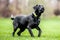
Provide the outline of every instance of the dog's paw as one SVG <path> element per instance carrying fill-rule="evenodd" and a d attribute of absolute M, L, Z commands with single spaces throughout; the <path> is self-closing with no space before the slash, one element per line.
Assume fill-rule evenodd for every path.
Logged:
<path fill-rule="evenodd" d="M 40 37 L 39 35 L 38 37 Z"/>
<path fill-rule="evenodd" d="M 17 33 L 18 36 L 21 36 L 19 35 L 21 34 Z"/>
<path fill-rule="evenodd" d="M 35 36 L 30 36 L 33 37 Z"/>

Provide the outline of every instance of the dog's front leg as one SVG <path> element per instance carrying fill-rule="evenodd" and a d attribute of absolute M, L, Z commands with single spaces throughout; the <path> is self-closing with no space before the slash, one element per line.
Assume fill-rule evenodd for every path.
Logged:
<path fill-rule="evenodd" d="M 34 36 L 30 27 L 28 25 L 27 28 L 32 38 L 33 36 L 34 38 Z"/>
<path fill-rule="evenodd" d="M 41 29 L 38 27 L 35 28 L 37 29 L 39 33 L 38 32 L 38 37 L 42 36 L 41 35 Z"/>

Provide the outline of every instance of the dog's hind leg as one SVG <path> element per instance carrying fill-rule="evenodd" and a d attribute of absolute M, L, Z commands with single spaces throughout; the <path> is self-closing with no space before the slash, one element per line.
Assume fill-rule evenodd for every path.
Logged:
<path fill-rule="evenodd" d="M 14 27 L 12 35 L 14 36 L 15 33 L 18 27 L 18 24 L 17 23 L 13 23 L 13 29 Z"/>
<path fill-rule="evenodd" d="M 12 34 L 14 37 L 15 31 L 16 33 L 17 28 L 15 28 Z"/>
<path fill-rule="evenodd" d="M 39 31 L 38 36 L 39 38 L 41 35 L 41 29 L 38 27 L 35 28 Z"/>
<path fill-rule="evenodd" d="M 21 34 L 25 29 L 26 28 L 20 28 L 19 32 L 17 34 L 19 37 Z"/>

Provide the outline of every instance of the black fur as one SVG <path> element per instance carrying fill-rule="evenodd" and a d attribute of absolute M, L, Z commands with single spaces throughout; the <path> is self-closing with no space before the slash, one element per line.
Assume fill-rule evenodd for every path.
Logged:
<path fill-rule="evenodd" d="M 19 33 L 18 31 L 17 35 L 20 36 L 22 32 L 26 29 L 28 29 L 28 30 L 32 37 L 34 37 L 34 36 L 31 29 L 34 29 L 35 28 L 39 31 L 38 36 L 39 38 L 41 34 L 41 30 L 38 25 L 39 25 L 40 21 L 40 18 L 39 18 L 44 11 L 44 7 L 41 5 L 37 5 L 33 7 L 35 11 L 36 16 L 37 15 L 36 17 L 33 12 L 31 15 L 25 16 L 21 15 L 23 16 L 18 16 L 14 18 L 11 18 L 13 21 L 14 19 L 13 24 L 13 29 L 14 27 L 13 35 L 13 37 L 15 33 L 18 28 L 20 28 Z"/>

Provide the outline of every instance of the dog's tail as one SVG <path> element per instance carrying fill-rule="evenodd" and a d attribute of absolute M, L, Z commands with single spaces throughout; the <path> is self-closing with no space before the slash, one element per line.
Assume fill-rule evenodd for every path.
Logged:
<path fill-rule="evenodd" d="M 11 20 L 14 20 L 14 16 L 12 14 L 11 16 Z"/>

